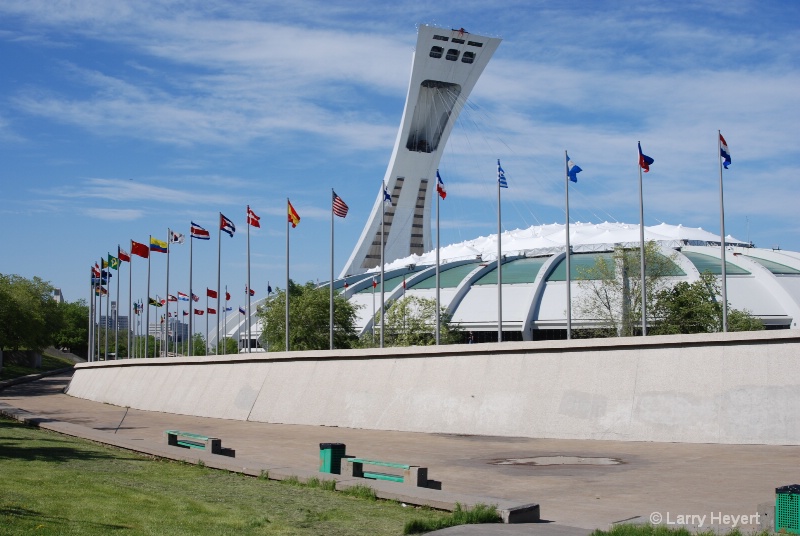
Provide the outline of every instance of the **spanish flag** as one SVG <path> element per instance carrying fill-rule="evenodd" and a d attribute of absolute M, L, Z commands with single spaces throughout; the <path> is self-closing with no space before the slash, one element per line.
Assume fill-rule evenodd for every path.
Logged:
<path fill-rule="evenodd" d="M 300 221 L 300 217 L 294 208 L 289 200 L 287 200 L 288 208 L 288 220 L 291 224 L 294 229 Z"/>

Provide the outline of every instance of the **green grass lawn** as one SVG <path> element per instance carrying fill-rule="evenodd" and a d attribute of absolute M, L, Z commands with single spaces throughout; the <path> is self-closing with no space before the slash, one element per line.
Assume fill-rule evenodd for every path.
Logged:
<path fill-rule="evenodd" d="M 193 535 L 248 534 L 325 535 L 395 535 L 403 533 L 404 525 L 412 519 L 436 521 L 449 513 L 403 506 L 395 502 L 363 499 L 323 489 L 250 477 L 183 463 L 157 459 L 26 426 L 0 417 L 0 534 L 189 534 Z"/>
<path fill-rule="evenodd" d="M 5 380 L 13 379 L 18 377 L 71 367 L 75 364 L 70 360 L 45 354 L 42 354 L 42 366 L 38 369 L 10 363 L 5 359 L 0 373 L 0 381 Z"/>

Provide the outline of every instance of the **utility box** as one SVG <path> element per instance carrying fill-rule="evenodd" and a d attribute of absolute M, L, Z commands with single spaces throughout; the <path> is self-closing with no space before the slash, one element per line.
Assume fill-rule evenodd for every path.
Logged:
<path fill-rule="evenodd" d="M 345 451 L 346 449 L 346 445 L 341 443 L 320 443 L 320 466 L 319 471 L 324 473 L 341 474 L 341 462 L 342 458 L 346 457 Z"/>
<path fill-rule="evenodd" d="M 776 488 L 775 519 L 775 531 L 779 532 L 795 534 L 800 534 L 800 485 L 795 484 Z"/>

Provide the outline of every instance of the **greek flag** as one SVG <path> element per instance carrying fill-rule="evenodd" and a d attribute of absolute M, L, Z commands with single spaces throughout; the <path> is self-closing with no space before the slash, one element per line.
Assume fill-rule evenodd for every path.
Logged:
<path fill-rule="evenodd" d="M 505 177 L 505 172 L 501 166 L 499 158 L 497 161 L 497 169 L 499 188 L 509 188 Z"/>

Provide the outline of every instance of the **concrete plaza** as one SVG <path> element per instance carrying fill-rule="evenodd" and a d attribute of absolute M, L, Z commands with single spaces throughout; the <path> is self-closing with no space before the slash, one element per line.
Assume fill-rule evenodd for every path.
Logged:
<path fill-rule="evenodd" d="M 75 424 L 144 443 L 164 445 L 166 429 L 179 429 L 220 437 L 225 447 L 235 449 L 237 458 L 276 463 L 308 471 L 319 468 L 319 442 L 346 443 L 348 455 L 426 466 L 430 478 L 441 481 L 443 491 L 505 498 L 540 504 L 542 520 L 554 522 L 549 532 L 556 535 L 562 526 L 586 529 L 603 528 L 621 520 L 647 521 L 731 528 L 745 516 L 744 529 L 759 528 L 754 522 L 758 504 L 774 500 L 775 487 L 800 482 L 800 446 L 730 445 L 517 438 L 435 434 L 262 423 L 207 418 L 142 411 L 88 401 L 62 394 L 70 375 L 59 375 L 0 390 L 0 403 L 51 419 Z M 494 528 L 496 534 L 544 534 L 545 524 L 536 527 Z M 566 461 L 571 463 L 552 465 L 532 465 L 532 457 L 555 463 Z M 474 534 L 467 527 L 448 534 Z"/>

